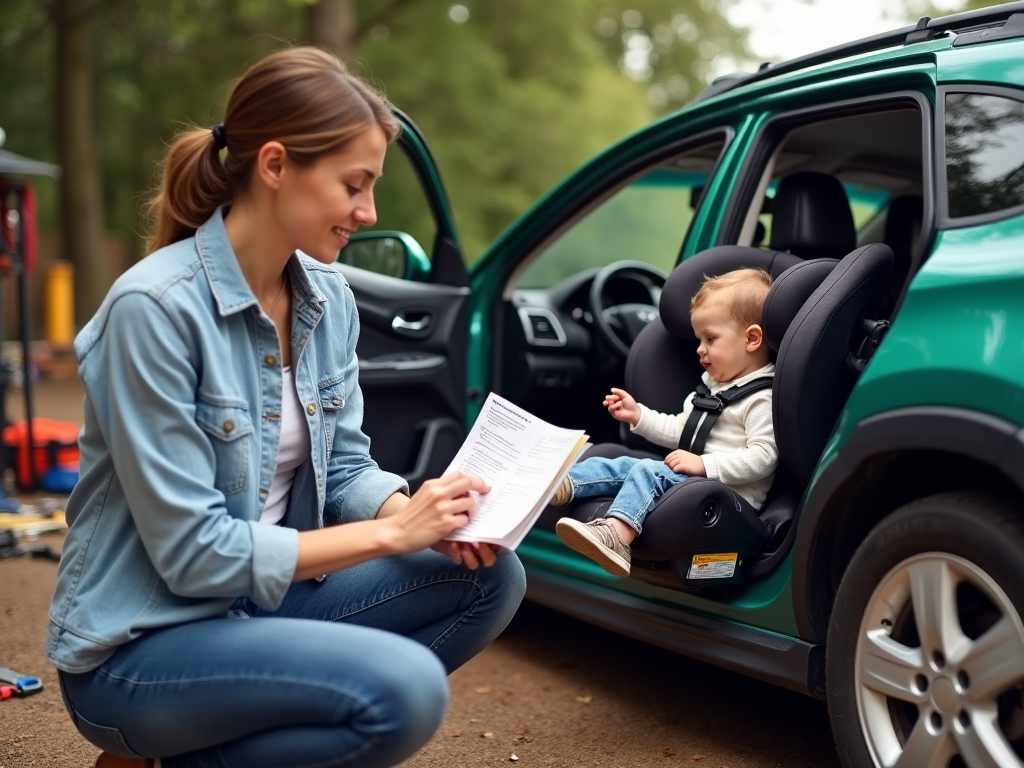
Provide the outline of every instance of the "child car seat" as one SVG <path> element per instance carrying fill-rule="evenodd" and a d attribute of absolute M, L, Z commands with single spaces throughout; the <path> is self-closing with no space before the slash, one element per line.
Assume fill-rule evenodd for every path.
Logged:
<path fill-rule="evenodd" d="M 693 477 L 667 490 L 647 517 L 642 534 L 632 543 L 632 577 L 677 588 L 690 589 L 734 583 L 770 572 L 788 551 L 791 525 L 801 494 L 864 362 L 854 359 L 871 324 L 865 317 L 885 291 L 893 256 L 887 245 L 872 244 L 856 250 L 837 262 L 833 259 L 802 261 L 788 254 L 729 246 L 698 253 L 674 269 L 661 295 L 661 318 L 652 322 L 637 339 L 627 360 L 626 388 L 640 401 L 664 412 L 678 412 L 684 398 L 700 378 L 689 314 L 689 302 L 705 275 L 718 275 L 748 265 L 776 273 L 764 307 L 762 322 L 768 344 L 777 355 L 773 395 L 773 421 L 781 460 L 768 498 L 760 511 L 719 481 Z M 585 521 L 603 516 L 612 499 L 587 499 L 567 508 L 548 508 L 538 524 L 552 528 L 557 518 L 566 515 Z M 594 447 L 585 456 L 633 456 L 663 459 L 667 451 L 652 452 L 608 442 Z"/>

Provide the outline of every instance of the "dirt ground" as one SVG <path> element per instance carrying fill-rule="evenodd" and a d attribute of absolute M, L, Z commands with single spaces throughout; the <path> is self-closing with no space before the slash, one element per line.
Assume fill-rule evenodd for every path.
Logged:
<path fill-rule="evenodd" d="M 788 768 L 826 768 L 839 765 L 830 734 L 827 713 L 823 703 L 645 645 L 527 603 L 498 641 L 451 677 L 451 703 L 442 728 L 421 752 L 405 763 L 406 768 L 456 768 L 492 765 L 640 768 L 656 765 L 689 765 L 717 768 L 784 766 Z M 0 768 L 90 768 L 98 751 L 77 734 L 63 708 L 54 669 L 46 663 L 43 651 L 47 609 L 56 576 L 55 562 L 25 557 L 0 561 L 0 665 L 42 678 L 45 688 L 31 697 L 0 701 Z M 38 415 L 80 421 L 81 394 L 74 382 L 41 382 L 36 388 Z M 15 419 L 20 412 L 17 391 L 8 395 L 8 416 Z M 49 533 L 33 541 L 59 549 L 62 536 Z"/>

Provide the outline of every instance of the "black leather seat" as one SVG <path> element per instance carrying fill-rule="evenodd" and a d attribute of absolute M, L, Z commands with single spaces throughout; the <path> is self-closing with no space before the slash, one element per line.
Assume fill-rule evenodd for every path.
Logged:
<path fill-rule="evenodd" d="M 661 295 L 660 316 L 639 334 L 627 360 L 625 388 L 641 402 L 663 412 L 678 412 L 687 393 L 695 388 L 702 372 L 689 319 L 689 302 L 706 275 L 718 275 L 742 267 L 761 267 L 774 277 L 761 320 L 768 344 L 777 355 L 773 397 L 773 419 L 781 462 L 767 500 L 760 512 L 719 481 L 693 477 L 668 490 L 647 517 L 642 534 L 632 543 L 633 577 L 678 588 L 697 588 L 713 584 L 687 578 L 694 553 L 736 552 L 742 565 L 733 578 L 713 581 L 716 586 L 767 573 L 780 562 L 788 546 L 787 535 L 800 498 L 857 376 L 846 358 L 858 347 L 866 314 L 885 290 L 893 257 L 888 246 L 876 244 L 860 248 L 838 262 L 830 259 L 803 261 L 790 254 L 727 245 L 699 253 L 679 265 L 670 276 Z M 568 515 L 585 522 L 604 515 L 611 499 L 587 499 L 568 507 L 546 509 L 538 524 L 552 529 L 558 518 Z M 668 450 L 647 444 L 648 449 L 608 443 L 595 446 L 585 456 L 632 456 L 663 459 Z"/>
<path fill-rule="evenodd" d="M 788 252 L 805 259 L 828 258 L 840 259 L 856 247 L 856 232 L 848 197 L 840 181 L 831 175 L 813 171 L 803 171 L 786 176 L 778 186 L 772 205 L 771 249 Z"/>

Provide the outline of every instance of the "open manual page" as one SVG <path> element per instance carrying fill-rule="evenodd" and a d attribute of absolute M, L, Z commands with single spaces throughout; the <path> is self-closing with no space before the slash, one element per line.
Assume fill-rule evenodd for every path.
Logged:
<path fill-rule="evenodd" d="M 582 430 L 570 430 L 551 425 L 490 392 L 470 433 L 445 473 L 458 471 L 483 478 L 492 487 L 489 493 L 478 496 L 475 514 L 471 521 L 447 538 L 456 541 L 489 543 L 513 549 L 520 543 L 549 502 L 563 477 L 587 445 L 587 436 Z"/>

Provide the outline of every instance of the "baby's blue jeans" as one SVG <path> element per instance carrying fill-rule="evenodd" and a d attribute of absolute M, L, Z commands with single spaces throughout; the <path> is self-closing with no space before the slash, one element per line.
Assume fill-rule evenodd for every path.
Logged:
<path fill-rule="evenodd" d="M 684 480 L 689 476 L 674 472 L 662 460 L 621 457 L 613 459 L 593 457 L 579 462 L 570 469 L 568 476 L 572 484 L 574 499 L 602 496 L 615 496 L 614 501 L 605 516 L 618 518 L 640 534 L 644 520 L 660 496 L 672 486 Z"/>

